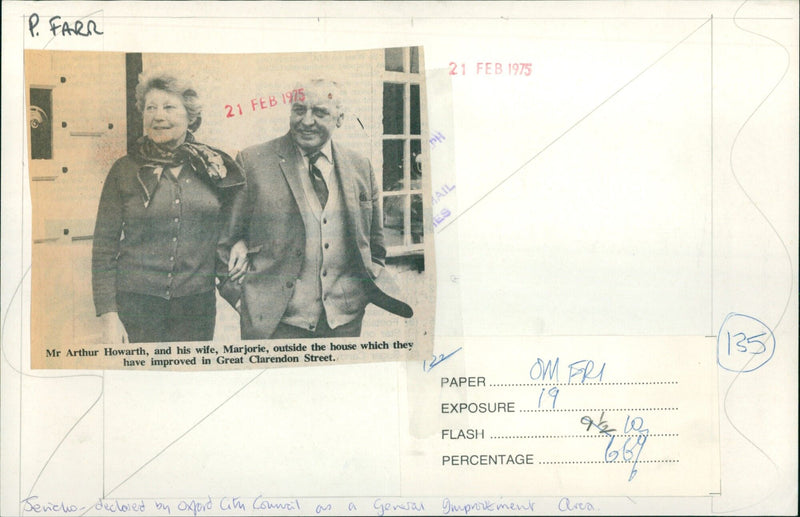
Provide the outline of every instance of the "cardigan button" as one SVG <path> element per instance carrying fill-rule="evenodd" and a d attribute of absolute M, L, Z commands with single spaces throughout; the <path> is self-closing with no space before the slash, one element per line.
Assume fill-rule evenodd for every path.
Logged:
<path fill-rule="evenodd" d="M 288 288 L 292 288 L 294 284 L 293 283 L 292 281 L 287 281 L 286 283 L 286 287 Z"/>

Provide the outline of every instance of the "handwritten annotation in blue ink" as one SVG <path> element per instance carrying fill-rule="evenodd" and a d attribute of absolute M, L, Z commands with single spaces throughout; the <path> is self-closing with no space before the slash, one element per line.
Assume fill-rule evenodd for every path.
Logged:
<path fill-rule="evenodd" d="M 649 429 L 643 428 L 644 422 L 641 417 L 636 417 L 632 418 L 628 415 L 625 422 L 623 430 L 623 436 L 613 435 L 609 435 L 609 440 L 605 450 L 605 454 L 604 458 L 607 463 L 613 463 L 620 459 L 624 462 L 633 464 L 627 481 L 632 482 L 638 472 L 637 467 L 640 455 L 649 435 Z"/>
<path fill-rule="evenodd" d="M 776 343 L 774 334 L 766 324 L 754 317 L 737 313 L 729 313 L 724 320 L 717 335 L 717 361 L 720 367 L 726 370 L 734 372 L 752 372 L 766 364 L 772 357 L 775 351 Z"/>
<path fill-rule="evenodd" d="M 594 360 L 583 359 L 570 363 L 567 367 L 567 373 L 566 380 L 568 384 L 600 383 L 603 379 L 606 363 L 596 363 Z M 532 380 L 559 383 L 564 377 L 559 358 L 544 360 L 538 357 L 536 362 L 532 364 L 529 371 L 529 375 Z"/>
<path fill-rule="evenodd" d="M 556 503 L 551 497 L 538 501 L 522 498 L 471 498 L 429 497 L 416 499 L 384 497 L 337 498 L 329 500 L 322 498 L 300 499 L 270 498 L 261 495 L 254 497 L 237 496 L 163 499 L 118 499 L 114 498 L 98 499 L 94 503 L 78 504 L 71 502 L 47 500 L 34 495 L 22 500 L 21 511 L 26 514 L 71 515 L 108 515 L 175 516 L 261 515 L 375 515 L 379 517 L 405 515 L 472 515 L 532 513 L 536 508 L 547 513 L 592 511 L 598 509 L 592 502 L 561 497 Z"/>
<path fill-rule="evenodd" d="M 566 384 L 590 384 L 601 383 L 605 371 L 606 363 L 599 364 L 592 360 L 582 359 L 568 364 L 566 370 Z M 560 356 L 554 360 L 538 358 L 529 369 L 529 377 L 533 380 L 549 383 L 560 384 L 563 377 Z M 544 387 L 540 390 L 538 400 L 537 409 L 556 409 L 556 404 L 560 391 L 556 385 L 548 388 Z"/>
<path fill-rule="evenodd" d="M 562 497 L 559 501 L 558 506 L 558 510 L 562 512 L 587 511 L 595 511 L 595 506 L 591 502 L 581 501 L 572 501 L 566 497 Z"/>
<path fill-rule="evenodd" d="M 460 347 L 447 354 L 439 354 L 438 356 L 434 354 L 430 362 L 426 360 L 423 361 L 423 371 L 429 372 L 435 367 L 454 355 L 462 349 L 462 347 Z"/>
<path fill-rule="evenodd" d="M 524 503 L 519 503 L 511 501 L 496 501 L 489 499 L 477 500 L 464 503 L 456 503 L 447 498 L 442 499 L 442 515 L 449 515 L 453 514 L 462 515 L 469 515 L 472 513 L 479 515 L 485 515 L 489 513 L 509 511 L 514 512 L 532 512 L 535 507 L 535 502 L 529 500 Z"/>

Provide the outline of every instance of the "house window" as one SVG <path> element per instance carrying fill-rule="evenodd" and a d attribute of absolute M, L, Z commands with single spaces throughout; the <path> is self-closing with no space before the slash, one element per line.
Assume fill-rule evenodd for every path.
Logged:
<path fill-rule="evenodd" d="M 52 159 L 53 155 L 52 134 L 52 89 L 46 88 L 30 88 L 29 93 L 29 115 L 31 159 Z"/>
<path fill-rule="evenodd" d="M 382 184 L 384 234 L 388 256 L 422 255 L 424 241 L 422 199 L 422 178 L 423 174 L 421 136 L 420 68 L 419 49 L 415 47 L 405 48 L 387 48 L 384 52 L 383 95 L 383 128 L 382 143 L 383 165 Z"/>

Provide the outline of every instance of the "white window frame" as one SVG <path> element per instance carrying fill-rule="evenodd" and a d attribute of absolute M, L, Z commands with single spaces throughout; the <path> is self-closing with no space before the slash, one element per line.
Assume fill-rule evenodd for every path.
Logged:
<path fill-rule="evenodd" d="M 412 243 L 411 226 L 411 195 L 420 195 L 424 207 L 424 195 L 422 183 L 418 189 L 411 189 L 411 140 L 418 140 L 420 144 L 420 153 L 426 152 L 423 143 L 423 136 L 426 132 L 426 122 L 424 116 L 422 75 L 423 65 L 421 52 L 418 58 L 418 69 L 421 73 L 411 73 L 411 47 L 403 47 L 403 72 L 385 70 L 385 52 L 381 68 L 381 91 L 385 83 L 403 84 L 403 132 L 399 134 L 381 134 L 381 158 L 383 154 L 383 142 L 390 141 L 403 141 L 403 188 L 399 190 L 383 190 L 383 181 L 381 180 L 382 194 L 382 208 L 387 197 L 398 196 L 403 196 L 404 217 L 403 226 L 403 245 L 387 246 L 387 256 L 394 257 L 413 255 L 422 255 L 424 251 L 424 238 L 432 238 L 432 235 L 425 235 L 423 226 L 423 242 L 417 243 Z M 412 135 L 410 131 L 411 121 L 410 113 L 411 85 L 418 85 L 420 89 L 420 133 Z M 422 175 L 430 172 L 423 170 Z"/>

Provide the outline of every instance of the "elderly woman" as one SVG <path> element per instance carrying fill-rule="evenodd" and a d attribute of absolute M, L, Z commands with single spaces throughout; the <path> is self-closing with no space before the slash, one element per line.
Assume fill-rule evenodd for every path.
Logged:
<path fill-rule="evenodd" d="M 143 115 L 144 136 L 137 141 L 134 151 L 116 161 L 106 179 L 99 204 L 94 237 L 92 264 L 93 295 L 97 314 L 102 320 L 104 343 L 137 342 L 199 341 L 213 339 L 216 311 L 215 288 L 216 252 L 221 234 L 230 228 L 231 205 L 243 196 L 244 175 L 231 157 L 219 150 L 195 141 L 193 134 L 201 124 L 201 106 L 196 92 L 187 82 L 169 74 L 141 76 L 136 91 L 137 106 Z"/>

